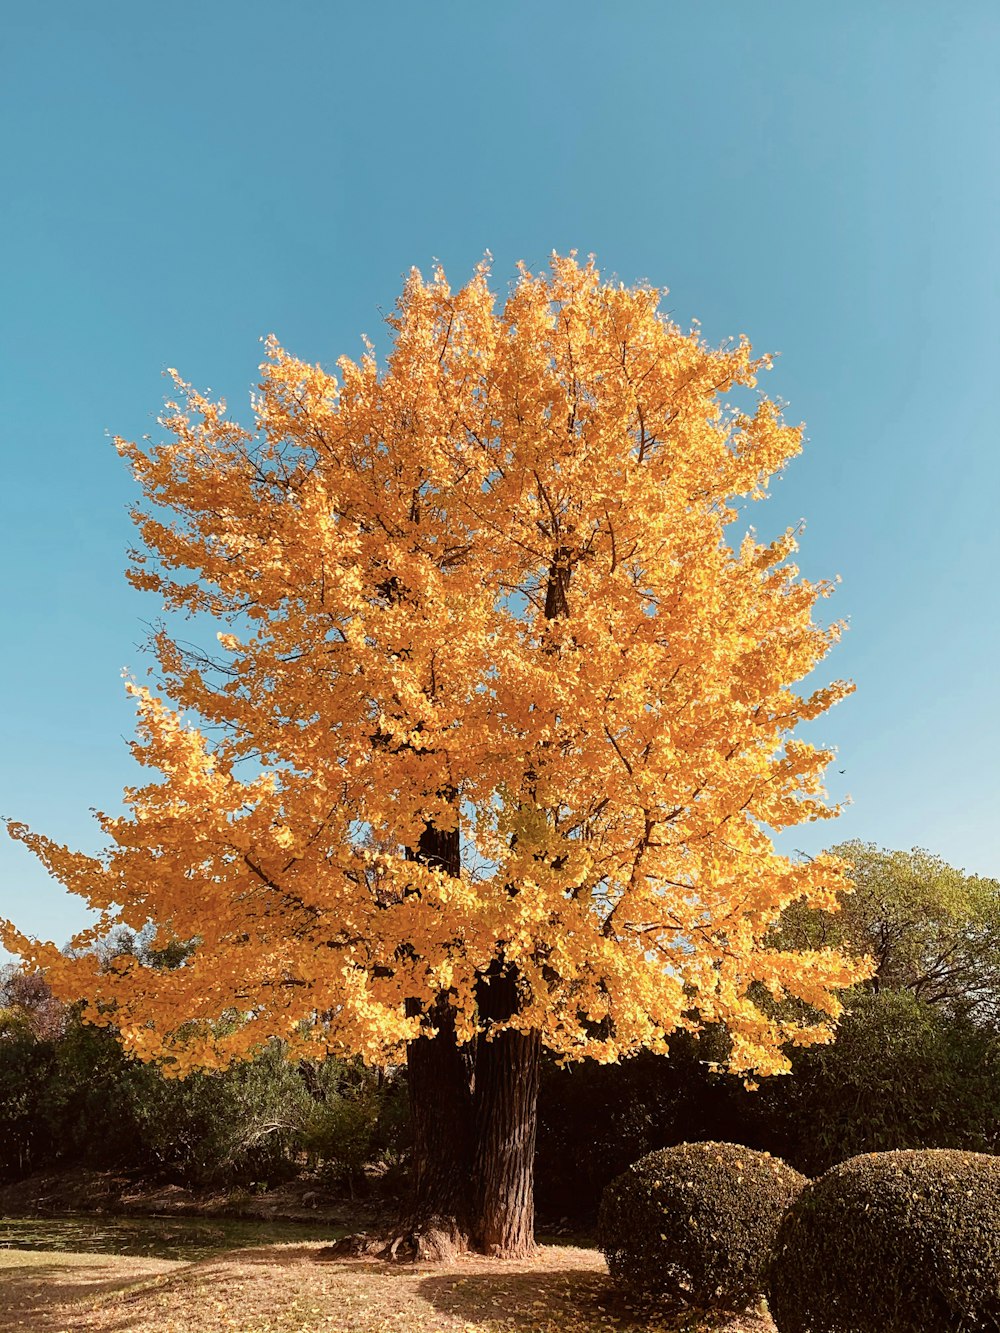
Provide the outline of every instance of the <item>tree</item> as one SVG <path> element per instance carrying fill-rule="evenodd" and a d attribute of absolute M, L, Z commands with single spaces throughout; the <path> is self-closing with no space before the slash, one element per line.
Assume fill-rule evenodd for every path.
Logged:
<path fill-rule="evenodd" d="M 56 993 L 86 996 L 93 1021 L 115 1023 L 128 1049 L 177 1073 L 243 1058 L 274 1034 L 295 1054 L 356 1053 L 373 1063 L 407 1056 L 414 1136 L 413 1232 L 512 1256 L 532 1247 L 532 1171 L 539 1050 L 609 1061 L 641 1047 L 664 1051 L 674 1030 L 724 1022 L 737 1071 L 785 1069 L 784 1044 L 827 1040 L 840 988 L 859 972 L 835 950 L 766 948 L 765 933 L 790 901 L 833 906 L 843 879 L 837 859 L 793 860 L 776 852 L 770 831 L 831 815 L 820 782 L 831 753 L 792 737 L 798 722 L 818 717 L 851 688 L 841 681 L 801 696 L 791 687 L 815 668 L 842 629 L 813 621 L 814 606 L 832 587 L 798 577 L 791 529 L 769 544 L 726 540 L 739 497 L 758 499 L 801 442 L 766 396 L 741 409 L 768 358 L 754 358 L 746 338 L 714 351 L 658 313 L 659 291 L 603 283 L 594 264 L 554 256 L 549 274 L 522 274 L 498 310 L 483 265 L 460 292 L 414 271 L 389 322 L 394 346 L 381 372 L 372 348 L 332 374 L 269 344 L 251 433 L 178 378 L 164 444 L 117 443 L 144 494 L 129 579 L 176 611 L 219 624 L 217 652 L 187 649 L 163 626 L 152 635 L 155 685 L 128 684 L 139 711 L 135 757 L 160 777 L 127 793 L 127 814 L 98 817 L 111 845 L 102 857 L 76 853 L 17 823 L 9 827 L 65 885 L 103 913 L 79 946 L 123 923 L 193 945 L 180 967 L 155 971 L 128 954 L 100 968 L 91 956 L 66 957 L 6 926 L 6 945 L 47 968 Z M 756 986 L 809 1005 L 807 1020 L 775 1018 L 751 998 Z"/>
<path fill-rule="evenodd" d="M 58 1038 L 63 1032 L 66 1021 L 66 1008 L 53 994 L 43 975 L 38 970 L 30 971 L 11 963 L 0 967 L 0 1030 L 23 1030 L 38 1041 L 50 1041 Z"/>
<path fill-rule="evenodd" d="M 828 1047 L 796 1052 L 792 1075 L 762 1087 L 756 1106 L 749 1109 L 759 1145 L 776 1152 L 810 1175 L 819 1175 L 839 1162 L 861 1153 L 912 1148 L 955 1148 L 976 1152 L 996 1152 L 1000 1145 L 1000 1042 L 996 1033 L 977 1025 L 969 1017 L 920 1000 L 911 990 L 885 988 L 877 993 L 860 986 L 847 998 L 836 1041 Z"/>
<path fill-rule="evenodd" d="M 833 946 L 853 954 L 871 956 L 875 968 L 867 984 L 876 993 L 885 989 L 907 989 L 919 1000 L 994 1026 L 1000 1017 L 1000 883 L 993 879 L 967 875 L 926 850 L 892 851 L 854 840 L 831 849 L 849 865 L 850 892 L 836 913 L 796 903 L 783 916 L 780 936 L 792 947 Z"/>
<path fill-rule="evenodd" d="M 53 995 L 41 974 L 9 964 L 0 967 L 0 1122 L 4 1126 L 0 1138 L 0 1182 L 26 1174 L 51 1153 L 52 1139 L 45 1116 L 48 1087 L 56 1060 L 56 1046 L 66 1027 L 66 1009 Z"/>

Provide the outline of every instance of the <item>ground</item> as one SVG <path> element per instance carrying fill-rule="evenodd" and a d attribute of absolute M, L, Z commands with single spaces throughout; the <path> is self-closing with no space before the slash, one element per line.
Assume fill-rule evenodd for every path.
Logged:
<path fill-rule="evenodd" d="M 85 1214 L 150 1216 L 233 1217 L 264 1220 L 285 1219 L 364 1228 L 376 1227 L 395 1213 L 396 1198 L 382 1189 L 382 1180 L 366 1181 L 366 1194 L 361 1198 L 343 1188 L 334 1189 L 302 1177 L 267 1188 L 261 1183 L 251 1189 L 188 1189 L 175 1183 L 151 1182 L 142 1173 L 76 1168 L 39 1173 L 0 1187 L 0 1217 L 33 1217 L 81 1215 Z"/>
<path fill-rule="evenodd" d="M 632 1308 L 614 1293 L 598 1251 L 562 1246 L 543 1246 L 530 1261 L 498 1261 L 470 1255 L 446 1267 L 321 1258 L 319 1243 L 299 1243 L 230 1252 L 192 1263 L 160 1259 L 0 1249 L 0 1333 L 78 1333 L 79 1329 L 133 1333 L 664 1333 L 774 1333 L 767 1316 L 701 1319 Z"/>

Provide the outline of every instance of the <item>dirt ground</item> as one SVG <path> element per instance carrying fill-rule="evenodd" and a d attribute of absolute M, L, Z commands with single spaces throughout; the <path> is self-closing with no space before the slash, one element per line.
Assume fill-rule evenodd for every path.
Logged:
<path fill-rule="evenodd" d="M 446 1267 L 385 1263 L 355 1259 L 320 1260 L 318 1244 L 290 1244 L 233 1252 L 194 1263 L 152 1259 L 0 1249 L 0 1333 L 76 1333 L 80 1330 L 110 1330 L 121 1333 L 435 1333 L 668 1333 L 774 1333 L 767 1316 L 704 1320 L 631 1307 L 612 1291 L 602 1259 L 596 1251 L 558 1246 L 542 1247 L 530 1261 L 501 1261 L 469 1256 Z"/>

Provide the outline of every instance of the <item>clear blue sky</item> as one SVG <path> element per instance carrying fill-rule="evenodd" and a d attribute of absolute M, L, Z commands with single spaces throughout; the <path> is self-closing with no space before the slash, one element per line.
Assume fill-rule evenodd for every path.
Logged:
<path fill-rule="evenodd" d="M 123 584 L 130 483 L 105 434 L 154 432 L 167 366 L 220 393 L 244 416 L 266 332 L 306 359 L 329 362 L 379 330 L 407 269 L 439 258 L 456 282 L 490 249 L 500 284 L 520 259 L 539 267 L 552 249 L 594 252 L 606 272 L 670 287 L 669 308 L 682 325 L 697 316 L 709 341 L 746 331 L 757 348 L 782 354 L 767 384 L 808 427 L 809 445 L 754 517 L 762 534 L 807 518 L 801 566 L 809 576 L 843 575 L 836 608 L 853 625 L 829 672 L 854 677 L 859 690 L 812 731 L 841 750 L 830 790 L 855 802 L 838 824 L 805 827 L 792 841 L 807 851 L 853 835 L 894 847 L 926 846 L 967 869 L 1000 876 L 1000 657 L 997 386 L 1000 341 L 1000 9 L 994 1 L 852 0 L 837 5 L 639 2 L 378 3 L 234 0 L 158 5 L 35 1 L 5 8 L 0 74 L 2 106 L 2 556 L 5 576 L 0 811 L 89 851 L 101 841 L 87 808 L 115 809 L 131 771 L 125 743 L 133 727 L 119 672 L 145 669 L 137 647 L 158 607 Z M 61 943 L 85 917 L 19 845 L 0 839 L 0 914 Z"/>

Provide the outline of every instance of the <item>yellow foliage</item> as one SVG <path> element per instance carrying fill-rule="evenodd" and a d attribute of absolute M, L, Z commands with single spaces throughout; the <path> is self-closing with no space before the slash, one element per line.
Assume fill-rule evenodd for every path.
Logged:
<path fill-rule="evenodd" d="M 66 887 L 103 911 L 81 947 L 115 924 L 157 922 L 164 937 L 198 941 L 192 956 L 173 971 L 99 967 L 4 927 L 6 945 L 46 968 L 57 994 L 87 997 L 94 1021 L 115 1021 L 129 1047 L 180 1072 L 241 1057 L 271 1033 L 293 1044 L 391 1060 L 415 1029 L 414 1005 L 447 991 L 461 1038 L 476 1032 L 475 981 L 501 947 L 524 988 L 516 1026 L 537 1028 L 556 1053 L 609 1060 L 644 1045 L 661 1050 L 677 1026 L 723 1021 L 734 1036 L 734 1068 L 768 1073 L 785 1067 L 783 1044 L 826 1039 L 828 1024 L 775 1018 L 751 998 L 761 989 L 835 1017 L 836 991 L 859 975 L 837 952 L 781 953 L 763 943 L 779 912 L 797 898 L 828 906 L 845 883 L 843 865 L 828 856 L 799 864 L 774 850 L 773 831 L 838 813 L 823 801 L 822 774 L 832 754 L 791 737 L 850 691 L 842 681 L 803 696 L 795 692 L 842 632 L 812 619 L 832 584 L 806 582 L 791 563 L 796 534 L 731 547 L 726 534 L 740 498 L 759 498 L 802 441 L 765 396 L 751 413 L 726 404 L 726 394 L 752 388 L 767 363 L 744 340 L 715 351 L 659 313 L 660 291 L 603 283 L 594 264 L 554 255 L 549 273 L 522 273 L 499 309 L 483 265 L 460 291 L 412 272 L 392 318 L 393 350 L 380 370 L 370 349 L 332 374 L 269 343 L 251 432 L 176 377 L 162 445 L 116 442 L 142 490 L 130 582 L 159 595 L 167 609 L 212 616 L 219 624 L 217 657 L 192 658 L 165 631 L 153 636 L 159 687 L 128 686 L 139 710 L 135 757 L 157 775 L 127 795 L 128 814 L 99 820 L 110 844 L 103 858 L 81 856 L 18 824 L 10 828 Z M 407 856 L 428 824 L 462 830 L 463 868 L 457 879 Z"/>

